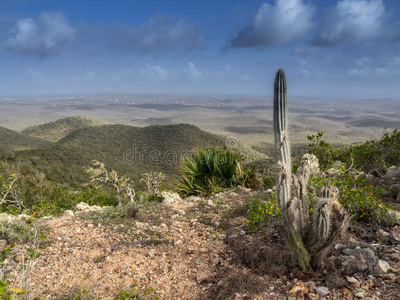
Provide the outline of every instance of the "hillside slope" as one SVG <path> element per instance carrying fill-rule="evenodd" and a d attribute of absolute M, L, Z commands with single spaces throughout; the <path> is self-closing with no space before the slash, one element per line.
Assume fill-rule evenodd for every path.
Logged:
<path fill-rule="evenodd" d="M 177 125 L 137 127 L 125 125 L 105 125 L 85 128 L 75 131 L 59 141 L 52 148 L 20 152 L 19 160 L 29 161 L 32 156 L 38 157 L 35 168 L 45 173 L 50 179 L 59 181 L 66 184 L 76 185 L 87 180 L 83 174 L 82 167 L 89 165 L 92 160 L 98 160 L 104 162 L 108 168 L 112 168 L 130 176 L 137 181 L 144 172 L 155 171 L 163 171 L 167 176 L 166 182 L 172 182 L 177 179 L 176 166 L 181 156 L 199 146 L 223 146 L 225 141 L 222 137 L 200 130 L 197 126 L 183 124 Z"/>
<path fill-rule="evenodd" d="M 69 134 L 77 130 L 89 127 L 103 125 L 106 123 L 101 120 L 84 116 L 74 116 L 71 117 L 60 119 L 53 122 L 43 124 L 29 127 L 21 131 L 22 133 L 27 134 L 31 136 L 37 137 L 51 141 L 55 142 L 63 138 Z"/>
<path fill-rule="evenodd" d="M 47 141 L 21 133 L 0 126 L 0 157 L 7 157 L 12 156 L 15 151 L 17 151 L 48 147 L 54 143 Z"/>

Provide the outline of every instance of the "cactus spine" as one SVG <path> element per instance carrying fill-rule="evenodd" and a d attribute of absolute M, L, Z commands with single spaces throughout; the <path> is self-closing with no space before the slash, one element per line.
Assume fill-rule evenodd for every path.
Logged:
<path fill-rule="evenodd" d="M 313 155 L 304 155 L 296 174 L 292 174 L 291 157 L 288 129 L 287 88 L 285 75 L 283 70 L 279 69 L 276 75 L 274 87 L 274 108 L 273 113 L 275 142 L 277 153 L 277 203 L 282 212 L 283 221 L 286 245 L 292 253 L 294 261 L 304 270 L 308 269 L 312 266 L 321 264 L 322 261 L 329 253 L 333 244 L 337 242 L 344 232 L 347 227 L 349 219 L 343 209 L 337 210 L 337 199 L 329 195 L 318 200 L 311 225 L 309 223 L 309 202 L 307 192 L 307 188 L 310 175 L 318 169 L 318 159 Z"/>

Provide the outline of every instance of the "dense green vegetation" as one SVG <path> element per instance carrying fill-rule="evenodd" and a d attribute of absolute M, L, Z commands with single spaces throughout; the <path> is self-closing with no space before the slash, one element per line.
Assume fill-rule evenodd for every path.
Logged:
<path fill-rule="evenodd" d="M 399 152 L 400 146 L 400 129 L 396 129 L 391 132 L 384 133 L 381 139 L 375 140 L 371 140 L 359 145 L 353 145 L 349 147 L 334 147 L 329 143 L 322 139 L 323 133 L 319 132 L 315 135 L 308 135 L 309 145 L 309 153 L 316 155 L 319 160 L 322 169 L 329 169 L 335 161 L 340 161 L 346 164 L 350 168 L 356 169 L 368 173 L 376 173 L 376 175 L 384 175 L 387 170 L 390 166 L 400 166 L 400 156 Z"/>
<path fill-rule="evenodd" d="M 0 126 L 0 158 L 7 158 L 13 156 L 16 151 L 20 151 L 22 150 L 44 148 L 49 146 L 53 143 L 44 140 L 11 130 Z"/>
<path fill-rule="evenodd" d="M 103 125 L 105 122 L 101 120 L 84 116 L 75 116 L 71 117 L 60 119 L 53 122 L 47 123 L 26 128 L 27 129 L 22 130 L 22 133 L 35 137 L 55 142 L 65 137 L 69 134 L 79 129 L 95 126 Z"/>
<path fill-rule="evenodd" d="M 153 126 L 142 128 L 120 125 L 105 125 L 80 129 L 75 131 L 55 144 L 9 130 L 3 131 L 17 136 L 24 137 L 28 147 L 30 139 L 37 142 L 37 149 L 18 151 L 4 163 L 0 167 L 1 195 L 10 200 L 0 204 L 1 211 L 16 214 L 22 213 L 33 214 L 37 216 L 52 215 L 60 215 L 63 211 L 74 208 L 81 200 L 91 205 L 117 205 L 118 199 L 122 197 L 122 202 L 127 202 L 128 197 L 125 192 L 120 193 L 110 186 L 96 187 L 89 174 L 85 172 L 94 160 L 101 161 L 110 173 L 114 172 L 131 178 L 132 188 L 139 192 L 149 190 L 150 184 L 152 197 L 159 201 L 159 196 L 154 194 L 153 189 L 164 189 L 178 181 L 178 175 L 176 169 L 182 155 L 189 155 L 193 148 L 205 145 L 214 146 L 224 145 L 224 138 L 207 133 L 192 125 L 181 124 L 166 126 Z M 157 180 L 155 187 L 151 174 L 161 174 L 165 174 L 165 180 Z M 144 193 L 145 199 L 150 198 Z"/>
<path fill-rule="evenodd" d="M 166 183 L 175 183 L 178 179 L 176 168 L 181 156 L 189 153 L 195 147 L 206 145 L 216 146 L 225 144 L 223 138 L 203 131 L 193 125 L 179 124 L 180 125 L 152 126 L 142 128 L 123 125 L 105 125 L 81 129 L 74 132 L 57 142 L 54 146 L 42 149 L 19 152 L 14 161 L 22 167 L 24 173 L 31 173 L 35 170 L 45 174 L 48 179 L 57 183 L 78 188 L 80 184 L 87 181 L 87 176 L 83 171 L 83 167 L 88 166 L 92 160 L 97 160 L 105 163 L 108 167 L 128 176 L 137 184 L 140 185 L 140 175 L 146 172 L 163 172 L 166 176 Z"/>

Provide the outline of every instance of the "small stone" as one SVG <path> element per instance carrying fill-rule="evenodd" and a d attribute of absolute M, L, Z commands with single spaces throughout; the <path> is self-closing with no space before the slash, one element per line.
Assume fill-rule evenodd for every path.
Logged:
<path fill-rule="evenodd" d="M 89 209 L 89 211 L 94 212 L 102 211 L 103 209 L 102 207 L 94 205 L 95 206 L 90 206 Z"/>
<path fill-rule="evenodd" d="M 214 202 L 210 199 L 207 201 L 207 205 L 212 206 L 214 206 Z"/>
<path fill-rule="evenodd" d="M 330 294 L 330 292 L 328 288 L 321 286 L 320 286 L 316 288 L 316 292 L 319 296 L 324 297 Z"/>
<path fill-rule="evenodd" d="M 313 293 L 315 292 L 316 286 L 315 282 L 313 281 L 309 281 L 305 284 L 308 286 L 310 292 Z"/>
<path fill-rule="evenodd" d="M 371 276 L 368 281 L 369 282 L 369 286 L 372 287 L 376 286 L 375 285 L 375 284 L 374 280 Z"/>
<path fill-rule="evenodd" d="M 186 253 L 191 254 L 195 253 L 195 249 L 193 248 L 187 248 Z"/>
<path fill-rule="evenodd" d="M 0 213 L 0 222 L 3 222 L 10 223 L 18 219 L 16 216 L 5 213 Z"/>
<path fill-rule="evenodd" d="M 388 262 L 382 260 L 378 260 L 378 267 L 379 271 L 386 273 L 391 269 L 391 268 Z"/>
<path fill-rule="evenodd" d="M 400 242 L 400 232 L 396 230 L 392 230 L 390 233 L 391 238 L 395 241 L 398 242 Z"/>
<path fill-rule="evenodd" d="M 174 243 L 176 244 L 174 245 L 179 246 L 183 244 L 183 241 L 181 240 L 179 240 Z"/>
<path fill-rule="evenodd" d="M 196 266 L 197 265 L 200 265 L 204 263 L 204 262 L 201 258 L 197 258 L 195 261 Z"/>
<path fill-rule="evenodd" d="M 193 196 L 191 196 L 185 199 L 188 201 L 190 201 L 197 202 L 201 200 L 201 197 Z"/>
<path fill-rule="evenodd" d="M 149 257 L 154 257 L 155 253 L 155 249 L 151 249 L 148 253 Z"/>
<path fill-rule="evenodd" d="M 378 276 L 383 279 L 385 280 L 389 280 L 393 282 L 396 282 L 397 281 L 397 277 L 396 274 L 392 273 L 387 273 L 389 274 L 379 274 Z"/>
<path fill-rule="evenodd" d="M 364 282 L 361 284 L 361 288 L 365 290 L 369 290 L 369 286 L 370 288 L 369 283 L 370 282 Z"/>
<path fill-rule="evenodd" d="M 64 210 L 63 216 L 66 217 L 74 217 L 74 212 L 71 210 L 66 210 L 65 212 Z"/>
<path fill-rule="evenodd" d="M 200 253 L 208 253 L 208 249 L 204 248 L 200 248 L 199 252 L 200 250 Z"/>
<path fill-rule="evenodd" d="M 163 203 L 166 204 L 170 204 L 174 202 L 181 202 L 182 200 L 178 193 L 174 193 L 166 192 L 162 192 L 161 195 L 163 199 Z"/>
<path fill-rule="evenodd" d="M 319 296 L 313 293 L 309 293 L 308 295 L 307 293 L 307 299 L 312 300 L 318 300 L 319 298 Z"/>
<path fill-rule="evenodd" d="M 76 205 L 76 210 L 83 211 L 89 210 L 90 206 L 90 205 L 84 202 L 80 202 L 80 203 Z"/>
<path fill-rule="evenodd" d="M 354 298 L 353 294 L 350 290 L 346 288 L 342 288 L 342 290 L 341 290 L 344 297 L 344 300 L 353 300 Z"/>
<path fill-rule="evenodd" d="M 355 295 L 356 297 L 364 299 L 366 294 L 366 291 L 365 290 L 362 290 L 358 291 Z"/>
<path fill-rule="evenodd" d="M 185 215 L 185 211 L 183 210 L 178 210 L 178 212 L 177 210 L 178 214 L 183 215 Z"/>
<path fill-rule="evenodd" d="M 356 278 L 352 277 L 346 276 L 347 281 L 351 283 L 355 284 L 359 282 Z"/>
<path fill-rule="evenodd" d="M 240 230 L 239 234 L 243 236 L 244 235 L 247 233 L 243 230 Z"/>
<path fill-rule="evenodd" d="M 308 289 L 304 284 L 304 282 L 300 280 L 293 286 L 291 290 L 287 292 L 287 296 L 290 297 L 297 297 L 298 294 L 304 295 L 304 294 L 308 293 Z"/>
<path fill-rule="evenodd" d="M 200 270 L 196 275 L 196 279 L 199 284 L 203 282 L 204 281 L 206 281 L 209 277 L 209 275 L 207 271 L 205 270 Z"/>

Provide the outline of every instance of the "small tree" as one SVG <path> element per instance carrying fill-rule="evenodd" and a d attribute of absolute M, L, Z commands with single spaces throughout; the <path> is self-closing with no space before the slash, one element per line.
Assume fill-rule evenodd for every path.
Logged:
<path fill-rule="evenodd" d="M 151 195 L 158 196 L 160 193 L 159 188 L 165 178 L 165 175 L 161 172 L 147 172 L 143 174 L 145 176 L 140 180 L 144 182 L 146 184 L 148 191 L 153 194 Z"/>
<path fill-rule="evenodd" d="M 122 195 L 124 191 L 129 198 L 130 199 L 130 203 L 134 203 L 135 192 L 133 188 L 133 183 L 129 177 L 125 175 L 121 176 L 118 175 L 117 171 L 113 170 L 109 171 L 105 168 L 105 164 L 101 162 L 97 161 L 92 161 L 92 166 L 85 168 L 85 172 L 90 176 L 91 180 L 90 182 L 96 184 L 105 184 L 110 186 L 114 188 L 117 193 L 118 206 L 121 206 Z"/>
<path fill-rule="evenodd" d="M 17 186 L 17 185 L 20 180 L 20 175 L 19 170 L 5 162 L 3 162 L 0 166 L 4 173 L 0 175 L 0 181 L 1 185 L 0 190 L 0 205 L 5 203 L 14 205 L 14 206 L 18 207 L 20 213 L 25 207 L 23 202 L 23 198 Z"/>

